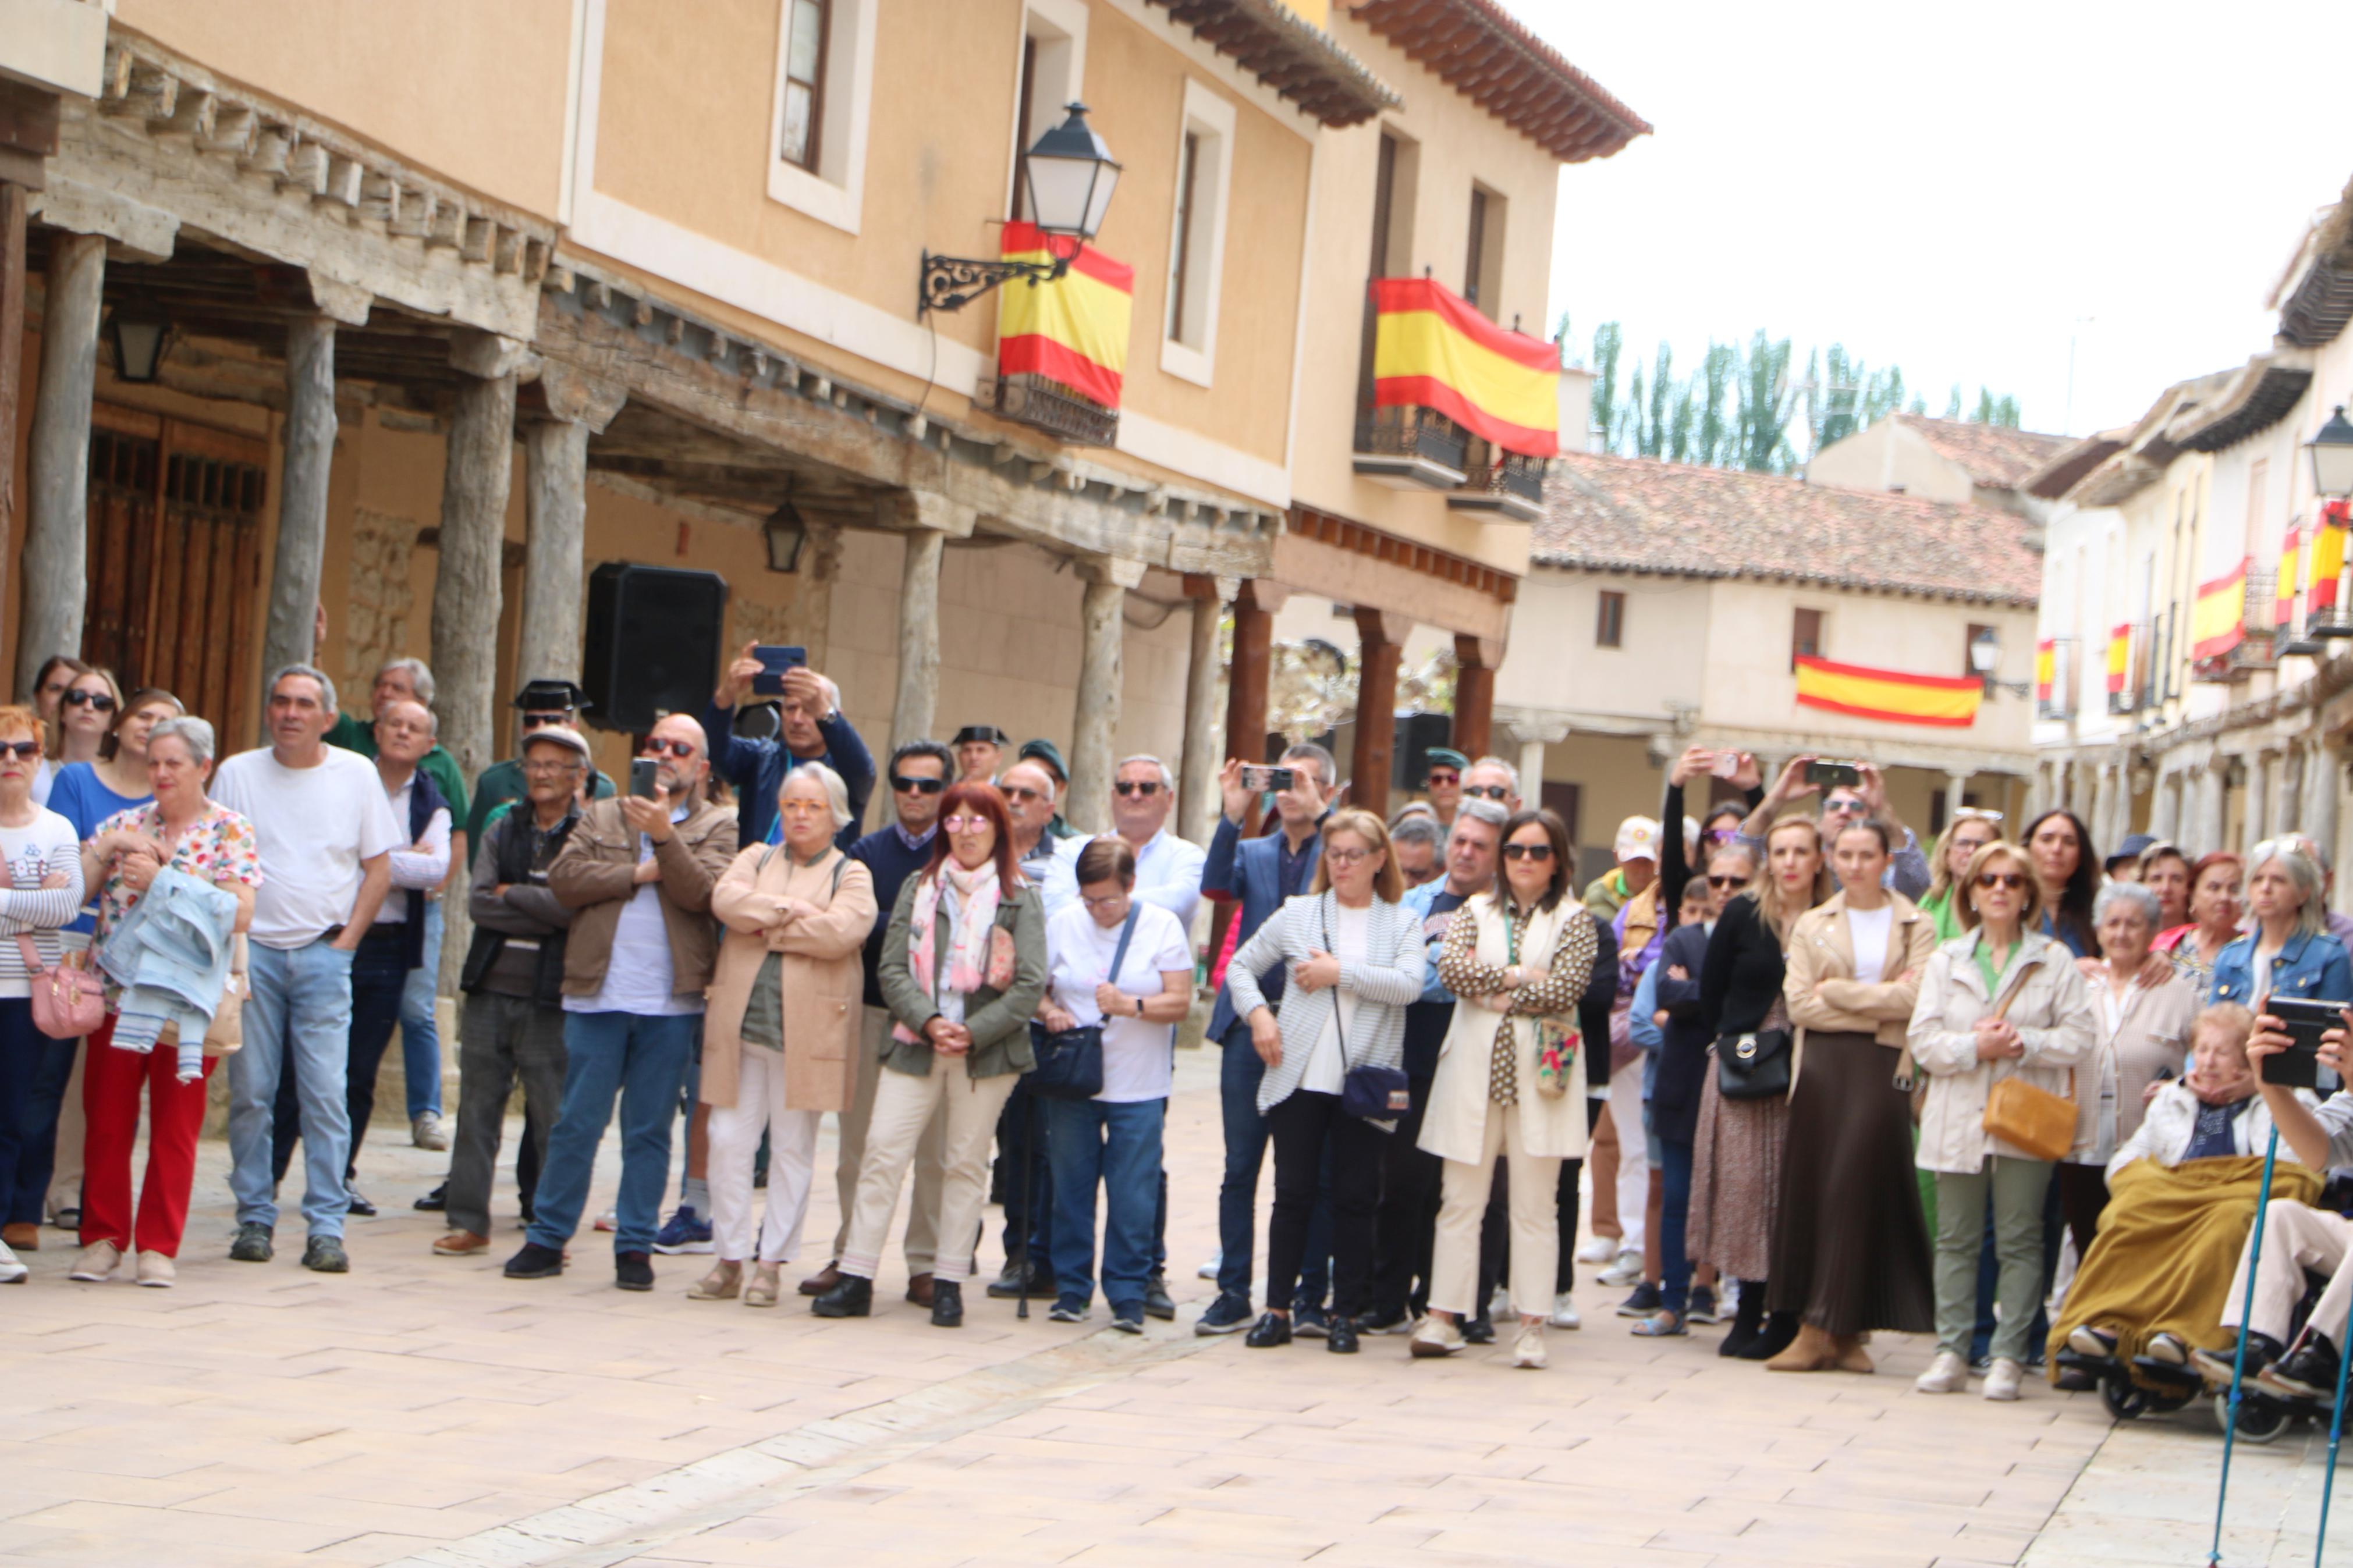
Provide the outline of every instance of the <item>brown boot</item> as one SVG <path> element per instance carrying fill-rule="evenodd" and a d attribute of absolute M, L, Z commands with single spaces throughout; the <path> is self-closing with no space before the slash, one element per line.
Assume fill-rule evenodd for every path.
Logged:
<path fill-rule="evenodd" d="M 829 1262 L 815 1275 L 802 1280 L 797 1285 L 799 1295 L 812 1297 L 822 1296 L 836 1286 L 841 1279 L 837 1260 Z"/>
<path fill-rule="evenodd" d="M 1787 1348 L 1765 1362 L 1766 1370 L 1777 1372 L 1810 1372 L 1832 1370 L 1839 1364 L 1832 1340 L 1826 1331 L 1807 1323 L 1800 1323 L 1796 1337 Z"/>
<path fill-rule="evenodd" d="M 1864 1334 L 1833 1336 L 1832 1344 L 1836 1370 L 1867 1375 L 1874 1373 L 1875 1365 L 1864 1347 Z"/>
<path fill-rule="evenodd" d="M 934 1277 L 931 1272 L 912 1275 L 904 1298 L 910 1302 L 929 1310 L 934 1300 Z"/>

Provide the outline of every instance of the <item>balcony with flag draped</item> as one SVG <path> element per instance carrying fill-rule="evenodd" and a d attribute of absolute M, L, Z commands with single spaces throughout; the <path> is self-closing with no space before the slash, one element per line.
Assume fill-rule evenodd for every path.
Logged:
<path fill-rule="evenodd" d="M 1359 410 L 1354 472 L 1392 489 L 1445 490 L 1453 508 L 1533 521 L 1541 512 L 1546 461 L 1557 452 L 1559 361 L 1556 346 L 1490 321 L 1470 302 L 1427 278 L 1375 279 L 1369 287 L 1370 347 L 1369 404 Z"/>
<path fill-rule="evenodd" d="M 997 376 L 989 399 L 998 415 L 1050 432 L 1071 445 L 1111 446 L 1116 439 L 1132 314 L 1134 269 L 1085 244 L 1043 235 L 1031 222 L 1015 222 L 1005 225 L 1000 252 L 1006 259 L 1049 262 L 1068 254 L 1070 269 L 1053 281 L 1011 283 L 999 292 Z"/>

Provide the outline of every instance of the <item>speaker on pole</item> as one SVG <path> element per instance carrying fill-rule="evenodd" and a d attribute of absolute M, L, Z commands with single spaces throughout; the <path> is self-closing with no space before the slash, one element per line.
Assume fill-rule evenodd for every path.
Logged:
<path fill-rule="evenodd" d="M 646 732 L 665 712 L 702 713 L 717 683 L 729 588 L 724 579 L 712 573 L 607 562 L 594 569 L 588 584 L 583 686 L 592 704 L 584 717 L 596 727 L 631 733 Z"/>

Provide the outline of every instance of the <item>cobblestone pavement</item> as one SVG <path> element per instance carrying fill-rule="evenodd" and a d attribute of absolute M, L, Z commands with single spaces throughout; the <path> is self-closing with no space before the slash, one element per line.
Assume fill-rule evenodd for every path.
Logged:
<path fill-rule="evenodd" d="M 1609 1310 L 1619 1293 L 1581 1283 L 1582 1331 L 1553 1331 L 1548 1371 L 1514 1372 L 1501 1350 L 1414 1364 L 1397 1337 L 1339 1359 L 1310 1341 L 1271 1352 L 1189 1332 L 1210 1289 L 1191 1268 L 1212 1252 L 1219 1145 L 1214 1058 L 1185 1052 L 1171 1118 L 1172 1275 L 1184 1311 L 1139 1338 L 1046 1321 L 976 1298 L 961 1331 L 934 1331 L 886 1273 L 871 1321 L 822 1322 L 796 1297 L 773 1312 L 683 1298 L 703 1259 L 659 1259 L 652 1295 L 612 1289 L 604 1237 L 582 1236 L 565 1279 L 510 1283 L 497 1270 L 520 1233 L 504 1228 L 489 1259 L 444 1260 L 427 1252 L 440 1219 L 408 1210 L 444 1163 L 379 1133 L 363 1157 L 364 1183 L 386 1216 L 352 1226 L 353 1273 L 322 1278 L 299 1268 L 299 1219 L 281 1229 L 279 1261 L 260 1267 L 227 1263 L 224 1147 L 208 1143 L 178 1289 L 69 1284 L 70 1238 L 49 1231 L 29 1282 L 0 1297 L 0 1563 L 355 1564 L 995 1563 L 1215 1562 L 1927 1564 L 2201 1563 L 2219 1446 L 2203 1416 L 2110 1430 L 2097 1401 L 2032 1388 L 2016 1406 L 1913 1394 L 1926 1344 L 1882 1335 L 1879 1376 L 1778 1376 L 1715 1356 L 1714 1329 L 1683 1342 L 1635 1341 Z M 2318 1464 L 2285 1445 L 2242 1458 L 2228 1563 L 2302 1560 L 2308 1552 Z M 807 1231 L 821 1249 L 834 1225 L 830 1182 L 821 1181 Z M 592 1212 L 610 1195 L 611 1142 Z"/>

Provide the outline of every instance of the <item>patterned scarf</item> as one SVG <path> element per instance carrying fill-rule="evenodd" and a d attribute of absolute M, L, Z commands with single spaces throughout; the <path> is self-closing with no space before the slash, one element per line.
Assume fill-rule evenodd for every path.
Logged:
<path fill-rule="evenodd" d="M 966 870 L 952 858 L 919 884 L 913 907 L 909 957 L 911 971 L 927 997 L 936 995 L 936 916 L 941 897 L 941 876 L 952 881 L 958 897 L 953 921 L 946 980 L 949 988 L 966 996 L 987 984 L 1001 989 L 1010 979 L 1010 942 L 1005 942 L 1002 963 L 995 948 L 996 919 L 1001 897 L 998 874 L 993 858 L 976 869 Z"/>

